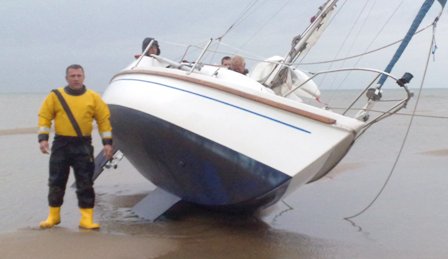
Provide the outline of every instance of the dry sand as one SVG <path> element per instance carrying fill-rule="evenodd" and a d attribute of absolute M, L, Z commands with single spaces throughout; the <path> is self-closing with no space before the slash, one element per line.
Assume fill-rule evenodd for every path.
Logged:
<path fill-rule="evenodd" d="M 14 135 L 27 134 L 31 134 L 36 133 L 37 135 L 38 128 L 36 127 L 32 127 L 28 128 L 24 128 L 6 129 L 0 130 L 0 136 Z"/>

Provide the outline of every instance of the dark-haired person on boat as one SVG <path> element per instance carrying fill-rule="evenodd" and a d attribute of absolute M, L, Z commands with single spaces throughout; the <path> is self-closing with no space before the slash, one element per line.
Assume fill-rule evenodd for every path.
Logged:
<path fill-rule="evenodd" d="M 221 66 L 230 69 L 231 65 L 231 57 L 229 56 L 224 56 L 223 58 L 222 56 L 221 62 Z"/>
<path fill-rule="evenodd" d="M 153 43 L 146 53 L 144 53 L 144 55 L 149 56 L 151 55 L 149 54 L 160 55 L 161 52 L 159 47 L 158 40 L 157 42 L 154 38 L 148 37 L 144 39 L 142 43 L 142 52 L 144 52 L 148 45 L 153 41 Z"/>
<path fill-rule="evenodd" d="M 45 154 L 50 153 L 48 140 L 52 121 L 54 120 L 55 136 L 52 145 L 49 166 L 49 191 L 48 195 L 49 209 L 49 215 L 45 221 L 40 222 L 40 228 L 50 228 L 60 223 L 60 210 L 62 205 L 70 169 L 72 166 L 75 175 L 78 203 L 81 213 L 80 228 L 89 229 L 97 229 L 101 226 L 93 221 L 93 211 L 95 196 L 92 177 L 94 172 L 93 149 L 91 142 L 92 124 L 95 118 L 102 139 L 104 156 L 108 159 L 112 159 L 112 130 L 110 122 L 110 112 L 108 107 L 97 93 L 85 87 L 84 83 L 85 75 L 82 66 L 75 64 L 67 67 L 66 76 L 67 86 L 57 89 L 60 95 L 53 91 L 47 96 L 40 109 L 38 116 L 38 122 L 39 128 L 38 139 L 41 152 Z M 75 119 L 76 123 L 72 123 L 71 119 Z M 65 102 L 61 100 L 61 95 Z"/>

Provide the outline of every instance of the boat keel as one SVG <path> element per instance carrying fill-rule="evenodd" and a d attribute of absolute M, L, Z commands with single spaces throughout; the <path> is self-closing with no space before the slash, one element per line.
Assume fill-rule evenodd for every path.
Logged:
<path fill-rule="evenodd" d="M 156 220 L 168 210 L 181 200 L 181 198 L 164 190 L 160 188 L 156 188 L 155 190 L 151 192 L 134 206 L 131 210 L 140 217 L 146 220 L 153 222 Z"/>

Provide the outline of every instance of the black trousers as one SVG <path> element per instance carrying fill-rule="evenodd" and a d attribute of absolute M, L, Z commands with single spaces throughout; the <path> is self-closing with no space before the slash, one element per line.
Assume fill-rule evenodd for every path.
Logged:
<path fill-rule="evenodd" d="M 78 200 L 78 206 L 81 208 L 94 208 L 95 196 L 92 178 L 94 170 L 93 147 L 91 144 L 91 137 L 86 137 L 82 142 L 79 138 L 73 137 L 57 136 L 54 139 L 51 152 L 49 166 L 49 190 L 48 199 L 50 207 L 59 207 L 63 204 L 63 200 L 71 166 L 73 169 L 76 182 L 76 192 Z"/>

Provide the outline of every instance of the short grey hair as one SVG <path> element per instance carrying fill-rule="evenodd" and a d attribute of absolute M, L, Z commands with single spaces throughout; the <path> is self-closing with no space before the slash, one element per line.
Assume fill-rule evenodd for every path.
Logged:
<path fill-rule="evenodd" d="M 69 65 L 66 69 L 66 75 L 68 75 L 69 68 L 70 69 L 81 69 L 83 72 L 84 74 L 84 70 L 82 66 L 78 64 L 71 64 L 73 65 Z"/>

